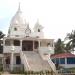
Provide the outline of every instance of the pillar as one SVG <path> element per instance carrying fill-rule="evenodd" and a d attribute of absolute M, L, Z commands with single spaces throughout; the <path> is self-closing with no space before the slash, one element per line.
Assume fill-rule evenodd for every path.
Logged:
<path fill-rule="evenodd" d="M 11 46 L 14 46 L 13 40 L 11 40 Z"/>
<path fill-rule="evenodd" d="M 34 40 L 33 42 L 33 52 L 34 50 Z"/>
<path fill-rule="evenodd" d="M 5 39 L 3 39 L 3 47 L 5 44 Z"/>
<path fill-rule="evenodd" d="M 20 40 L 20 49 L 22 52 L 22 40 Z"/>
<path fill-rule="evenodd" d="M 13 70 L 13 66 L 14 66 L 13 62 L 14 58 L 13 60 L 14 53 L 12 51 L 11 56 L 10 66 L 11 64 L 10 68 L 12 72 Z"/>
<path fill-rule="evenodd" d="M 39 49 L 40 47 L 40 39 L 39 41 Z"/>
<path fill-rule="evenodd" d="M 65 58 L 65 69 L 67 65 L 67 58 Z"/>
<path fill-rule="evenodd" d="M 3 70 L 5 70 L 6 66 L 5 68 L 6 62 L 5 61 L 5 57 L 3 57 Z"/>
<path fill-rule="evenodd" d="M 11 47 L 11 59 L 10 64 L 11 66 L 10 67 L 12 72 L 14 65 L 14 61 L 13 63 L 14 59 L 14 51 L 15 49 L 13 45 Z"/>

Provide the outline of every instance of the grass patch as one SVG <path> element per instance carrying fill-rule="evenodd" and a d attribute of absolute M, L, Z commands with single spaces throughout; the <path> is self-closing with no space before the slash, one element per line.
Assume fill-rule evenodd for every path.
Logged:
<path fill-rule="evenodd" d="M 44 71 L 15 71 L 17 70 L 13 71 L 10 73 L 14 74 L 18 74 L 31 75 L 53 75 L 53 73 L 55 72 L 46 70 Z"/>

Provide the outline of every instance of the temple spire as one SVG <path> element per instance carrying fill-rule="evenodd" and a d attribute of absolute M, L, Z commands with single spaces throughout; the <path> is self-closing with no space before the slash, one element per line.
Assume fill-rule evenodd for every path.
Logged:
<path fill-rule="evenodd" d="M 39 25 L 39 20 L 38 18 L 36 24 Z"/>
<path fill-rule="evenodd" d="M 19 1 L 18 12 L 21 12 L 21 3 Z"/>

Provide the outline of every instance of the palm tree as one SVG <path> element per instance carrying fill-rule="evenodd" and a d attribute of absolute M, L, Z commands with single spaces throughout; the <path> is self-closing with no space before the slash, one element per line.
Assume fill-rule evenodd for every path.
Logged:
<path fill-rule="evenodd" d="M 61 41 L 60 37 L 55 44 L 55 49 L 54 47 L 55 53 L 55 54 L 64 53 L 65 53 L 64 45 L 63 41 Z"/>
<path fill-rule="evenodd" d="M 65 48 L 68 52 L 75 51 L 75 30 L 72 30 L 72 32 L 67 34 L 66 40 L 68 40 L 68 43 L 67 43 Z"/>

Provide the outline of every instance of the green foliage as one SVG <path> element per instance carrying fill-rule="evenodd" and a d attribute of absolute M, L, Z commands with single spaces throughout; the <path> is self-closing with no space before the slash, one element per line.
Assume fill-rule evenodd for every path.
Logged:
<path fill-rule="evenodd" d="M 54 73 L 50 71 L 25 71 L 24 74 L 27 75 L 52 75 Z"/>
<path fill-rule="evenodd" d="M 22 68 L 14 67 L 13 71 L 10 71 L 11 74 L 24 74 L 24 67 Z"/>
<path fill-rule="evenodd" d="M 54 75 L 52 74 L 55 72 L 46 70 L 44 71 L 25 71 L 21 72 L 23 71 L 18 71 L 18 72 L 15 70 L 10 73 L 14 74 L 18 74 L 31 75 Z"/>
<path fill-rule="evenodd" d="M 64 42 L 62 41 L 60 40 L 62 39 L 58 39 L 56 43 L 55 42 L 55 47 L 54 51 L 55 49 L 55 54 L 63 53 L 67 52 L 70 53 L 71 51 L 75 51 L 74 48 L 75 50 L 75 30 L 70 33 L 68 33 L 66 37 Z M 65 45 L 64 43 L 67 39 L 68 41 Z"/>
<path fill-rule="evenodd" d="M 67 43 L 65 48 L 67 51 L 68 52 L 74 51 L 75 45 L 75 30 L 73 31 L 72 32 L 67 34 L 66 39 L 67 41 L 68 39 L 68 43 Z"/>
<path fill-rule="evenodd" d="M 4 71 L 3 70 L 3 64 L 0 64 L 0 72 Z"/>
<path fill-rule="evenodd" d="M 5 33 L 4 35 L 2 31 L 0 31 L 0 39 L 4 37 L 5 35 Z"/>
<path fill-rule="evenodd" d="M 3 45 L 2 47 L 3 40 L 1 40 L 5 35 L 4 35 L 2 31 L 0 31 L 0 52 L 1 54 L 3 51 Z"/>
<path fill-rule="evenodd" d="M 24 74 L 24 71 L 20 70 L 14 70 L 9 72 L 12 74 Z"/>
<path fill-rule="evenodd" d="M 64 53 L 65 52 L 63 40 L 62 42 L 61 39 L 58 39 L 56 43 L 55 44 L 55 49 L 54 47 L 55 53 L 55 54 Z"/>

